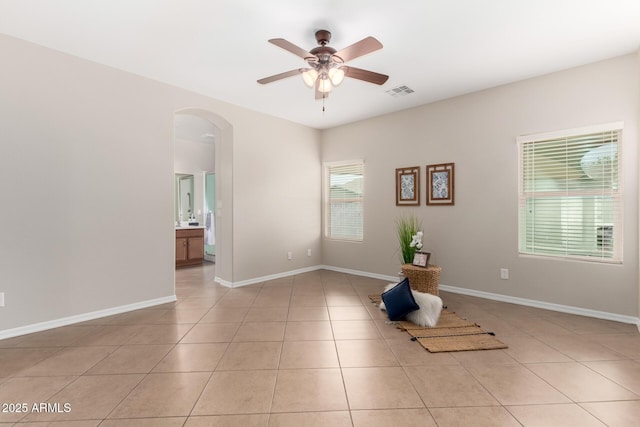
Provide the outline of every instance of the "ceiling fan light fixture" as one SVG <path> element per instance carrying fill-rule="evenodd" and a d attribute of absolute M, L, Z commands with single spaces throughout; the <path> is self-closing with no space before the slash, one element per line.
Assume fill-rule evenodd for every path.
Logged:
<path fill-rule="evenodd" d="M 339 86 L 342 82 L 343 81 L 345 76 L 345 72 L 343 68 L 341 67 L 337 67 L 339 68 L 331 68 L 328 73 L 329 79 L 330 79 L 333 86 Z"/>
<path fill-rule="evenodd" d="M 322 93 L 330 93 L 333 87 L 331 82 L 328 78 L 324 77 L 325 78 L 322 78 L 317 81 L 318 87 L 318 91 Z"/>
<path fill-rule="evenodd" d="M 310 88 L 314 87 L 315 84 L 318 77 L 318 72 L 314 69 L 308 69 L 302 73 L 302 77 L 305 84 Z"/>

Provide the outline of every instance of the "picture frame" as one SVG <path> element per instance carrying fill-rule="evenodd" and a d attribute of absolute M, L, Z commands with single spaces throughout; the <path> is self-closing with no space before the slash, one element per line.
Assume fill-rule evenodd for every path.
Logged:
<path fill-rule="evenodd" d="M 415 167 L 397 168 L 396 171 L 396 206 L 420 206 L 420 166 L 413 166 Z"/>
<path fill-rule="evenodd" d="M 427 252 L 416 251 L 414 254 L 413 264 L 414 266 L 427 267 L 428 265 L 431 253 Z"/>
<path fill-rule="evenodd" d="M 428 187 L 426 205 L 454 205 L 455 201 L 454 194 L 455 188 L 454 163 L 444 163 L 442 164 L 426 165 L 427 177 L 427 185 Z"/>

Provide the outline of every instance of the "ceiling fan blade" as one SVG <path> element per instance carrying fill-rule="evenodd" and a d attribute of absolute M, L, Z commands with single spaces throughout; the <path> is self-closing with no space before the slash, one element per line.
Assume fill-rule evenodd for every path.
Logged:
<path fill-rule="evenodd" d="M 265 84 L 269 83 L 296 75 L 297 75 L 304 71 L 304 69 L 296 69 L 294 70 L 293 70 L 281 73 L 267 77 L 257 80 L 257 82 L 261 84 Z"/>
<path fill-rule="evenodd" d="M 358 68 L 354 67 L 346 66 L 342 67 L 345 71 L 345 76 L 361 80 L 379 85 L 383 84 L 388 80 L 389 76 L 382 74 Z"/>
<path fill-rule="evenodd" d="M 311 57 L 314 57 L 314 55 L 307 51 L 282 38 L 277 38 L 273 39 L 270 39 L 267 41 L 294 54 L 304 59 Z"/>
<path fill-rule="evenodd" d="M 341 58 L 343 62 L 348 62 L 354 59 L 369 53 L 373 52 L 382 48 L 383 46 L 378 40 L 370 36 L 349 46 L 337 52 L 333 55 Z"/>

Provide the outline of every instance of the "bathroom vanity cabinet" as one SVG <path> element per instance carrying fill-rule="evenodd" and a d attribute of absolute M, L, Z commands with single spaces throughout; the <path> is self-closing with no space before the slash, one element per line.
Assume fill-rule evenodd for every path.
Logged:
<path fill-rule="evenodd" d="M 201 264 L 204 259 L 204 228 L 176 228 L 176 267 Z"/>

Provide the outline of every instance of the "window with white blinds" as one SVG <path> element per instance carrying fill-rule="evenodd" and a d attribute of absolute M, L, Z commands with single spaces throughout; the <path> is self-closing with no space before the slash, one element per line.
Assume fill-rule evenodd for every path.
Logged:
<path fill-rule="evenodd" d="M 363 241 L 364 167 L 363 160 L 335 163 L 325 163 L 325 237 L 335 239 Z"/>
<path fill-rule="evenodd" d="M 622 263 L 622 201 L 621 177 L 622 153 L 621 148 L 622 122 L 605 125 L 547 134 L 518 137 L 518 147 L 520 163 L 519 202 L 519 250 L 521 254 L 538 255 L 614 263 Z"/>

